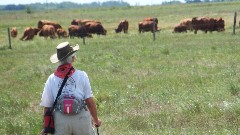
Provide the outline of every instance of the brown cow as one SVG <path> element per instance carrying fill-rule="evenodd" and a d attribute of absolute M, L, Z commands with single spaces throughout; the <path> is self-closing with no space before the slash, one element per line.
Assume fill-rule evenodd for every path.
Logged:
<path fill-rule="evenodd" d="M 224 21 L 221 17 L 219 18 L 214 19 L 215 23 L 214 28 L 215 31 L 225 31 L 225 27 L 224 29 L 225 26 Z"/>
<path fill-rule="evenodd" d="M 68 27 L 69 35 L 69 37 L 72 38 L 76 37 L 81 38 L 87 37 L 88 35 L 87 31 L 85 26 L 71 25 Z"/>
<path fill-rule="evenodd" d="M 29 27 L 25 28 L 23 36 L 19 39 L 22 40 L 32 40 L 33 39 L 35 35 L 37 35 L 40 30 L 41 29 L 36 28 Z"/>
<path fill-rule="evenodd" d="M 192 25 L 192 18 L 186 18 L 182 20 L 181 20 L 179 25 L 184 26 L 186 26 L 186 29 L 192 31 L 193 30 Z"/>
<path fill-rule="evenodd" d="M 187 26 L 179 24 L 175 26 L 173 32 L 174 33 L 176 33 L 187 32 Z"/>
<path fill-rule="evenodd" d="M 207 33 L 207 31 L 211 31 L 211 28 L 215 27 L 214 26 L 214 20 L 207 17 L 196 17 L 192 18 L 192 26 L 194 30 L 194 33 L 197 34 L 197 31 L 200 30 L 205 31 L 203 32 Z"/>
<path fill-rule="evenodd" d="M 11 37 L 15 38 L 17 36 L 18 32 L 16 27 L 13 27 L 10 32 L 11 36 Z"/>
<path fill-rule="evenodd" d="M 72 20 L 71 25 L 84 25 L 89 22 L 94 22 L 102 24 L 100 23 L 102 22 L 95 20 L 85 20 L 77 19 L 73 19 L 73 22 Z"/>
<path fill-rule="evenodd" d="M 118 33 L 122 31 L 122 29 L 124 33 L 127 33 L 128 32 L 128 28 L 129 24 L 127 20 L 122 20 L 119 24 L 117 29 L 115 29 L 115 32 Z"/>
<path fill-rule="evenodd" d="M 86 29 L 89 34 L 94 34 L 101 35 L 99 34 L 103 35 L 106 35 L 107 31 L 108 30 L 104 29 L 104 26 L 103 28 L 102 24 L 94 22 L 89 22 L 85 24 Z"/>
<path fill-rule="evenodd" d="M 55 29 L 53 25 L 44 25 L 40 31 L 39 34 L 39 36 L 42 36 L 46 38 L 49 37 L 52 39 L 56 38 L 56 34 Z"/>
<path fill-rule="evenodd" d="M 68 35 L 67 31 L 61 28 L 57 29 L 57 32 L 56 32 L 58 36 L 58 38 L 62 38 L 60 37 L 67 38 L 68 36 Z"/>
<path fill-rule="evenodd" d="M 60 28 L 62 28 L 60 24 L 50 21 L 46 20 L 41 20 L 39 21 L 38 22 L 38 28 L 41 29 L 43 29 L 41 28 L 45 25 L 53 25 L 55 29 L 55 31 Z"/>
<path fill-rule="evenodd" d="M 147 17 L 149 18 L 145 18 L 144 17 L 143 22 L 146 21 L 151 21 L 151 22 L 155 21 L 155 30 L 158 30 L 158 19 L 153 17 Z M 152 22 L 152 24 L 153 24 L 153 23 Z"/>
<path fill-rule="evenodd" d="M 224 20 L 221 18 L 216 19 L 212 18 L 204 17 L 195 17 L 193 18 L 192 19 L 192 26 L 194 30 L 194 33 L 197 34 L 197 31 L 200 30 L 204 31 L 206 34 L 209 30 L 210 32 L 215 31 L 224 31 Z"/>
<path fill-rule="evenodd" d="M 142 21 L 144 22 L 140 22 L 138 23 L 139 33 L 143 32 L 141 33 L 145 32 L 149 32 L 148 31 L 154 32 L 153 21 Z M 156 29 L 155 27 L 155 32 L 158 31 L 160 31 L 160 29 Z"/>

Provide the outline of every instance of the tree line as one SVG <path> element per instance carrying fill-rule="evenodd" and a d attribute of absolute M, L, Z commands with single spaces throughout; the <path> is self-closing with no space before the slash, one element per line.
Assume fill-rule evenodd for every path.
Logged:
<path fill-rule="evenodd" d="M 113 7 L 130 6 L 130 4 L 121 0 L 122 1 L 115 1 L 99 2 L 95 2 L 83 4 L 81 4 L 70 2 L 52 3 L 41 3 L 23 4 L 16 5 L 14 4 L 4 5 L 0 5 L 0 10 L 21 10 L 32 9 L 36 10 L 51 9 L 65 9 L 82 8 L 87 8 L 104 7 Z"/>
<path fill-rule="evenodd" d="M 187 2 L 187 4 L 190 3 L 198 3 L 213 2 L 227 2 L 236 1 L 240 1 L 238 0 L 184 0 L 186 4 Z M 183 3 L 177 0 L 169 0 L 171 1 L 166 1 L 162 2 L 162 5 L 175 4 L 179 4 Z"/>
<path fill-rule="evenodd" d="M 87 8 L 106 7 L 125 7 L 130 6 L 130 4 L 121 0 L 117 1 L 111 0 L 113 1 L 101 2 L 95 2 L 83 4 L 81 4 L 70 2 L 52 3 L 41 3 L 23 4 L 16 5 L 14 4 L 4 5 L 0 5 L 0 10 L 9 10 L 7 11 L 16 10 L 24 10 L 31 11 L 32 9 L 36 10 L 53 9 L 64 9 L 83 8 Z M 186 4 L 187 3 L 193 3 L 210 2 L 224 2 L 235 1 L 239 1 L 237 0 L 184 0 Z M 170 0 L 162 2 L 162 5 L 173 4 L 182 4 L 182 2 L 178 0 Z"/>

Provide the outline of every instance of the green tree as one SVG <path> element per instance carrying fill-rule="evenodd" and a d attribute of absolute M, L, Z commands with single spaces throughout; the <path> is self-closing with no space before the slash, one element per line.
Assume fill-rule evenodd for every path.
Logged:
<path fill-rule="evenodd" d="M 29 14 L 33 13 L 32 12 L 31 8 L 29 6 L 26 8 L 26 12 Z"/>

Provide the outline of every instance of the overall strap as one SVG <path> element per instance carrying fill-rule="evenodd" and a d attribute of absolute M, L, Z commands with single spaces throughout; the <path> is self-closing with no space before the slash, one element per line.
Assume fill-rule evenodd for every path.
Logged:
<path fill-rule="evenodd" d="M 62 91 L 63 88 L 68 78 L 68 76 L 70 73 L 72 69 L 74 69 L 72 66 L 66 75 L 59 90 L 57 94 L 57 96 L 52 107 L 52 111 L 53 110 L 55 105 L 56 105 L 58 97 L 61 95 Z"/>

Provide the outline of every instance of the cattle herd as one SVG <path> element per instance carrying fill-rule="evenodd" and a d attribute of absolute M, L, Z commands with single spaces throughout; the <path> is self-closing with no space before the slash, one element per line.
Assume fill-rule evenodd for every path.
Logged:
<path fill-rule="evenodd" d="M 100 21 L 95 20 L 73 19 L 70 24 L 68 28 L 68 31 L 62 28 L 62 26 L 58 23 L 47 20 L 42 20 L 38 21 L 37 26 L 36 28 L 30 27 L 25 28 L 25 29 L 21 38 L 19 39 L 24 41 L 27 40 L 31 40 L 37 35 L 41 36 L 41 37 L 54 39 L 55 38 L 68 38 L 66 37 L 72 38 L 76 37 L 81 38 L 88 37 L 92 37 L 92 34 L 102 35 L 106 35 L 107 34 L 107 30 L 105 29 Z M 224 26 L 224 21 L 220 16 L 220 18 L 198 17 L 192 17 L 194 18 L 190 18 L 182 19 L 179 24 L 176 25 L 173 29 L 173 33 L 180 33 L 182 32 L 193 31 L 196 35 L 198 30 L 204 31 L 205 33 L 215 31 L 223 31 L 225 30 Z M 160 28 L 156 25 L 158 25 L 158 18 L 149 17 L 148 18 L 144 18 L 141 22 L 138 23 L 138 29 L 139 33 L 148 32 L 148 31 L 153 32 L 160 31 Z M 128 33 L 129 22 L 125 19 L 126 20 L 121 20 L 115 31 L 117 33 L 123 32 L 124 33 Z M 13 38 L 17 37 L 18 32 L 16 27 L 12 27 L 10 33 Z"/>

